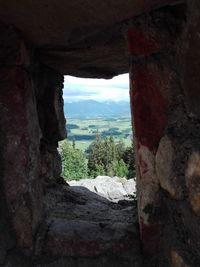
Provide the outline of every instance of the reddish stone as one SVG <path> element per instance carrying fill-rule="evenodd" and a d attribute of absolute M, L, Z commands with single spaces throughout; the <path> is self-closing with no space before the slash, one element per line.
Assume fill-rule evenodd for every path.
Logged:
<path fill-rule="evenodd" d="M 140 25 L 136 26 L 134 26 L 128 29 L 127 35 L 128 39 L 128 48 L 131 55 L 139 56 L 143 55 L 144 56 L 148 56 L 160 50 L 160 41 L 158 35 L 154 32 L 150 31 L 144 32 L 146 31 L 142 29 Z"/>
<path fill-rule="evenodd" d="M 30 60 L 28 52 L 26 47 L 25 46 L 24 42 L 21 39 L 19 46 L 18 53 L 16 53 L 15 62 L 16 65 L 27 66 L 31 65 L 30 64 Z"/>
<path fill-rule="evenodd" d="M 0 60 L 1 64 L 7 65 L 20 66 L 28 66 L 30 65 L 30 61 L 29 54 L 23 40 L 20 37 L 16 30 L 12 27 L 6 26 L 1 24 L 0 27 Z"/>
<path fill-rule="evenodd" d="M 156 80 L 158 79 L 158 75 L 153 73 L 150 69 L 146 64 L 136 64 L 132 66 L 131 73 L 133 77 L 132 84 L 131 83 L 132 88 L 130 92 L 131 102 L 134 118 L 135 132 L 138 142 L 147 147 L 152 151 L 157 149 L 160 139 L 163 135 L 167 120 L 166 113 L 167 105 L 167 101 L 165 100 L 157 87 Z"/>
<path fill-rule="evenodd" d="M 157 223 L 153 224 L 146 224 L 145 225 L 144 220 L 141 216 L 140 218 L 140 226 L 141 236 L 143 247 L 143 251 L 146 256 L 151 256 L 158 251 L 159 245 L 160 236 L 161 230 L 161 225 Z"/>
<path fill-rule="evenodd" d="M 141 178 L 146 173 L 147 173 L 149 169 L 148 168 L 148 164 L 143 160 L 141 155 L 139 153 L 138 157 L 139 169 Z"/>
<path fill-rule="evenodd" d="M 59 239 L 53 236 L 48 236 L 47 240 L 45 240 L 43 252 L 44 254 L 56 256 L 79 256 L 84 257 L 95 256 L 110 252 L 114 253 L 119 252 L 126 251 L 132 247 L 133 246 L 133 242 L 132 238 L 124 240 L 118 240 L 118 242 L 116 242 L 116 240 L 112 242 L 108 241 L 107 243 L 99 240 L 75 240 L 62 240 L 60 237 Z"/>
<path fill-rule="evenodd" d="M 135 134 L 137 142 L 137 150 L 139 151 L 142 145 L 145 147 L 155 155 L 161 138 L 163 136 L 167 121 L 166 111 L 168 104 L 162 95 L 157 85 L 158 78 L 158 73 L 153 73 L 152 67 L 143 63 L 133 65 L 131 69 L 131 77 L 132 77 L 130 94 L 131 98 L 131 105 L 134 116 Z M 154 171 L 154 161 L 144 159 L 140 153 L 138 153 L 138 165 L 139 176 L 142 182 L 146 178 L 147 187 L 149 191 L 147 192 L 140 188 L 139 197 L 139 205 L 142 205 L 141 209 L 143 210 L 144 206 L 142 199 L 146 201 L 145 205 L 150 204 L 154 205 L 157 200 L 157 189 L 156 184 L 158 183 L 156 175 Z M 148 219 L 149 215 L 147 212 L 145 221 L 143 217 L 140 218 L 140 228 L 144 254 L 147 256 L 151 256 L 156 253 L 158 248 L 160 235 L 160 224 L 156 221 L 147 224 L 146 222 Z M 150 174 L 148 175 L 149 170 L 150 170 Z"/>
<path fill-rule="evenodd" d="M 38 181 L 37 170 L 37 159 L 39 151 L 39 128 L 32 87 L 28 74 L 22 69 L 18 67 L 8 67 L 0 69 L 0 82 L 1 86 L 0 103 L 1 119 L 0 117 L 1 137 L 0 143 L 1 157 L 1 162 L 3 166 L 1 174 L 1 179 L 11 220 L 11 223 L 17 239 L 18 248 L 20 248 L 27 254 L 31 254 L 33 243 L 33 235 L 39 222 L 41 214 L 41 207 L 42 203 L 41 198 L 41 190 L 40 181 Z"/>

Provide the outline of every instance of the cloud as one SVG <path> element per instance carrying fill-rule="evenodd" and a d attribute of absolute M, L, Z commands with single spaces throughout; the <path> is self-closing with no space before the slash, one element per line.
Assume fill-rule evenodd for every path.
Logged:
<path fill-rule="evenodd" d="M 70 101 L 70 102 L 89 99 L 100 101 L 110 101 L 108 100 L 117 101 L 129 101 L 129 79 L 128 74 L 124 74 L 115 77 L 109 80 L 101 79 L 88 79 L 78 78 L 70 76 L 65 76 L 64 88 L 63 95 L 65 101 Z"/>

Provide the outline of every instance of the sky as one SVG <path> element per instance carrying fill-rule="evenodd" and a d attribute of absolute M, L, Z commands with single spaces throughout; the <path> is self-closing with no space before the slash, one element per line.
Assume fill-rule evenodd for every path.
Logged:
<path fill-rule="evenodd" d="M 116 76 L 112 79 L 108 80 L 102 79 L 92 79 L 78 78 L 70 76 L 65 76 L 63 96 L 65 102 L 74 102 L 82 100 L 94 100 L 102 102 L 105 101 L 129 101 L 129 77 L 127 73 L 122 75 Z"/>

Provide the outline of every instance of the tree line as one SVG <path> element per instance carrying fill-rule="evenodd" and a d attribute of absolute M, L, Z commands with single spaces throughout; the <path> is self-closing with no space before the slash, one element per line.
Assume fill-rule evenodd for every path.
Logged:
<path fill-rule="evenodd" d="M 88 177 L 93 178 L 99 175 L 103 175 L 123 177 L 131 178 L 135 177 L 134 147 L 133 142 L 130 147 L 126 147 L 122 140 L 116 142 L 112 136 L 108 137 L 103 137 L 98 133 L 95 140 L 93 141 L 85 152 L 85 153 L 78 148 L 77 150 L 75 141 L 71 142 L 64 140 L 60 146 L 60 153 L 62 161 L 62 175 L 65 180 L 77 180 Z"/>

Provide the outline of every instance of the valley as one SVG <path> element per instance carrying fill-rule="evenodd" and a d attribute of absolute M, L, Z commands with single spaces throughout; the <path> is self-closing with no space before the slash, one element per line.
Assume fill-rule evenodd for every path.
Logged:
<path fill-rule="evenodd" d="M 70 141 L 75 141 L 76 145 L 76 148 L 80 149 L 84 151 L 87 149 L 92 141 L 95 140 L 97 134 L 99 134 L 103 137 L 108 137 L 112 135 L 116 142 L 121 140 L 125 143 L 126 147 L 131 145 L 132 135 L 131 121 L 130 117 L 113 117 L 111 118 L 81 118 L 83 119 L 77 118 L 71 118 L 67 119 L 67 139 Z"/>

